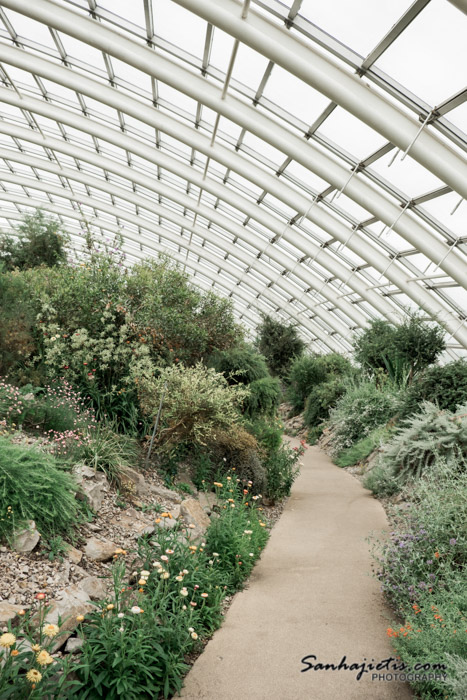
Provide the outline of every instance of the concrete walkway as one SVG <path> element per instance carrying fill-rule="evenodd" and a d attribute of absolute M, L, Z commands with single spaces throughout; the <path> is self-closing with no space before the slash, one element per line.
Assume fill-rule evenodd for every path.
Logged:
<path fill-rule="evenodd" d="M 388 611 L 384 607 L 378 584 L 371 576 L 371 560 L 365 538 L 373 531 L 379 531 L 388 526 L 383 508 L 356 479 L 334 465 L 327 456 L 316 447 L 310 447 L 303 457 L 304 465 L 280 520 L 275 527 L 261 559 L 255 568 L 246 590 L 236 595 L 221 629 L 216 632 L 186 678 L 182 696 L 186 700 L 406 700 L 413 697 L 407 685 L 399 682 L 371 680 L 371 671 L 356 681 L 357 670 L 301 670 L 309 667 L 300 661 L 307 655 L 316 655 L 316 661 L 309 659 L 310 663 L 339 664 L 345 655 L 348 664 L 383 660 L 393 655 L 386 633 Z"/>

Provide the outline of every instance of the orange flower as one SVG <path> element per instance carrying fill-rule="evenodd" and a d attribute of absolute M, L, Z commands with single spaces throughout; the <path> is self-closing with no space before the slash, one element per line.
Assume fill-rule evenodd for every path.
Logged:
<path fill-rule="evenodd" d="M 435 558 L 439 558 L 440 556 L 439 552 L 435 552 L 435 555 L 434 553 Z"/>

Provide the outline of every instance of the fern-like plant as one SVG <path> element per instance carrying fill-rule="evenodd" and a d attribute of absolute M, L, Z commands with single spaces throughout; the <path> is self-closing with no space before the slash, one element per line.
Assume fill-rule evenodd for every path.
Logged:
<path fill-rule="evenodd" d="M 438 457 L 458 457 L 460 465 L 467 456 L 467 404 L 460 407 L 456 412 L 442 411 L 435 405 L 429 402 L 423 402 L 420 413 L 412 416 L 404 422 L 402 428 L 387 445 L 382 458 L 383 466 L 389 467 L 401 482 L 413 478 L 418 478 L 433 465 Z"/>

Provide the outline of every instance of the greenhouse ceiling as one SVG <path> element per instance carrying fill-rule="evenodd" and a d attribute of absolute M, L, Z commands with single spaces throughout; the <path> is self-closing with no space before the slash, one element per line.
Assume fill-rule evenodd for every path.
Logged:
<path fill-rule="evenodd" d="M 165 253 L 184 267 L 195 285 L 232 299 L 237 320 L 254 329 L 263 312 L 297 324 L 312 349 L 348 351 L 353 335 L 375 317 L 397 322 L 417 309 L 446 328 L 449 355 L 457 356 L 467 349 L 467 87 L 467 0 L 320 0 L 15 0 L 1 0 L 0 228 L 11 231 L 26 212 L 39 207 L 59 217 L 79 250 L 86 227 L 107 237 L 121 230 L 128 263 Z"/>

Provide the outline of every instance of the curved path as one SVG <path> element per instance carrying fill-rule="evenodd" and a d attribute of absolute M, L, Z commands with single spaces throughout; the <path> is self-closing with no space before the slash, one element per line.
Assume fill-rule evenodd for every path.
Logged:
<path fill-rule="evenodd" d="M 182 696 L 186 700 L 406 700 L 413 697 L 407 685 L 396 681 L 371 680 L 371 672 L 356 680 L 357 671 L 301 669 L 308 668 L 301 660 L 308 655 L 315 655 L 317 660 L 310 663 L 339 664 L 345 655 L 347 664 L 387 659 L 393 654 L 386 633 L 389 613 L 383 604 L 378 583 L 371 577 L 371 560 L 365 538 L 373 531 L 379 531 L 388 526 L 383 508 L 355 478 L 334 465 L 326 455 L 316 447 L 310 447 L 302 458 L 303 466 L 281 518 L 274 528 L 262 557 L 253 572 L 246 590 L 236 595 L 221 629 L 216 632 L 186 678 Z"/>

